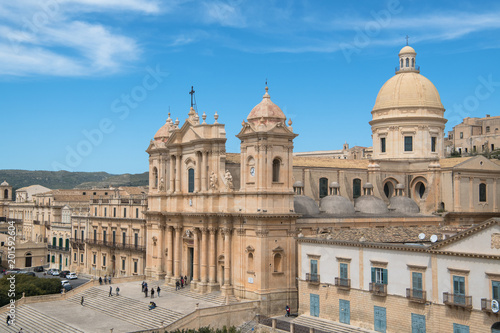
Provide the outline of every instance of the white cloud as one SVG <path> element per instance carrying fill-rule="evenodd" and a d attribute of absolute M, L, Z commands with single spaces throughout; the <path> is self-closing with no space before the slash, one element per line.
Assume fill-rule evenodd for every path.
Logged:
<path fill-rule="evenodd" d="M 114 14 L 118 11 L 125 11 L 141 14 L 154 14 L 160 11 L 158 0 L 49 0 L 41 2 L 33 0 L 22 0 L 14 2 L 0 3 L 0 17 L 4 23 L 0 27 L 0 72 L 6 75 L 35 75 L 39 74 L 65 76 L 96 75 L 103 75 L 119 71 L 121 67 L 138 58 L 141 52 L 136 40 L 121 33 L 117 33 L 111 28 L 102 23 L 83 21 L 80 14 L 92 11 L 99 12 L 103 14 Z"/>
<path fill-rule="evenodd" d="M 205 1 L 202 6 L 203 7 L 202 16 L 203 20 L 207 23 L 214 23 L 229 27 L 246 27 L 246 18 L 242 15 L 241 10 L 236 2 L 230 3 L 222 1 Z"/>

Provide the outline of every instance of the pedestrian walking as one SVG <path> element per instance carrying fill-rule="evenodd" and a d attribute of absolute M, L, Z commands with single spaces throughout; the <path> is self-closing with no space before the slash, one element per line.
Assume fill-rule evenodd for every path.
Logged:
<path fill-rule="evenodd" d="M 286 315 L 284 316 L 289 317 L 290 317 L 290 308 L 287 304 L 286 307 Z"/>
<path fill-rule="evenodd" d="M 145 297 L 148 297 L 148 289 L 146 288 L 144 289 Z"/>
<path fill-rule="evenodd" d="M 153 286 L 151 289 L 151 298 L 154 298 L 154 293 L 155 291 Z"/>
<path fill-rule="evenodd" d="M 187 287 L 188 284 L 188 279 L 186 275 L 184 277 L 184 282 Z"/>
<path fill-rule="evenodd" d="M 175 284 L 176 286 L 176 291 L 179 290 L 180 286 L 180 282 L 178 281 L 177 280 Z"/>
<path fill-rule="evenodd" d="M 160 296 L 160 292 L 161 290 L 159 286 L 157 288 L 157 294 L 159 298 Z"/>
<path fill-rule="evenodd" d="M 23 329 L 22 328 L 17 332 L 20 333 L 24 333 Z"/>
<path fill-rule="evenodd" d="M 104 278 L 104 283 L 107 284 L 107 275 L 105 275 Z"/>
<path fill-rule="evenodd" d="M 81 306 L 83 306 L 84 302 L 84 296 L 82 296 L 81 299 Z"/>
<path fill-rule="evenodd" d="M 182 289 L 184 286 L 184 280 L 182 276 L 181 276 L 180 281 L 180 285 Z"/>
<path fill-rule="evenodd" d="M 102 284 L 102 279 L 103 278 L 99 277 L 99 282 L 101 286 Z"/>
<path fill-rule="evenodd" d="M 119 287 L 116 287 L 116 296 L 119 296 L 119 291 L 120 291 Z"/>
<path fill-rule="evenodd" d="M 11 318 L 10 315 L 7 315 L 7 317 L 6 322 L 8 326 L 10 326 L 10 322 Z"/>
<path fill-rule="evenodd" d="M 144 291 L 145 282 L 143 281 L 141 285 L 141 292 L 145 292 Z"/>
<path fill-rule="evenodd" d="M 109 284 L 111 284 L 111 275 L 109 275 L 108 280 Z"/>
<path fill-rule="evenodd" d="M 112 286 L 110 286 L 109 296 L 112 296 Z"/>

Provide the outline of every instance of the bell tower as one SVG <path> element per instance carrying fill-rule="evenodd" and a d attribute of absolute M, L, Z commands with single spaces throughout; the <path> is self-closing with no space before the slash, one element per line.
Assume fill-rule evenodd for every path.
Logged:
<path fill-rule="evenodd" d="M 242 129 L 237 136 L 241 141 L 241 165 L 240 169 L 241 181 L 240 191 L 246 193 L 247 204 L 245 206 L 246 210 L 256 209 L 256 212 L 283 213 L 289 213 L 293 211 L 293 185 L 292 181 L 293 165 L 293 139 L 298 135 L 293 132 L 291 119 L 286 126 L 286 117 L 280 108 L 272 102 L 266 86 L 262 101 L 254 107 L 248 116 L 246 121 L 242 121 Z M 249 205 L 249 201 L 256 201 Z"/>

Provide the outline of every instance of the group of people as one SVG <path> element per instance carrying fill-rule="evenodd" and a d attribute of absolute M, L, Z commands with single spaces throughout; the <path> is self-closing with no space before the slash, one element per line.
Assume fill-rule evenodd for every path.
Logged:
<path fill-rule="evenodd" d="M 111 284 L 111 275 L 107 276 L 106 274 L 104 277 L 104 279 L 101 277 L 99 277 L 99 282 L 101 286 L 103 282 L 103 280 L 106 285 L 109 281 L 109 284 Z"/>
<path fill-rule="evenodd" d="M 115 288 L 116 294 L 116 296 L 120 296 L 119 295 L 120 290 L 118 286 Z M 113 288 L 111 285 L 110 287 L 109 296 L 112 296 L 113 295 L 112 290 L 113 292 Z"/>
<path fill-rule="evenodd" d="M 185 287 L 183 286 L 188 284 L 188 280 L 187 276 L 182 277 L 182 276 L 179 278 L 181 279 L 176 281 L 176 290 L 180 290 L 178 289 L 183 288 Z"/>
<path fill-rule="evenodd" d="M 145 297 L 148 297 L 149 289 L 147 283 L 143 281 L 142 283 L 142 287 L 141 291 L 145 293 Z M 150 292 L 151 298 L 154 298 L 155 290 L 154 286 L 153 288 L 152 286 Z M 160 297 L 160 292 L 161 290 L 159 286 L 157 286 L 156 291 L 158 297 Z"/>

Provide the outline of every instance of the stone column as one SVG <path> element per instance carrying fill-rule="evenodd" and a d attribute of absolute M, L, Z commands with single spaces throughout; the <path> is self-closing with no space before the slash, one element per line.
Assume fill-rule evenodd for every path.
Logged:
<path fill-rule="evenodd" d="M 175 190 L 175 167 L 174 163 L 175 157 L 176 156 L 172 155 L 170 157 L 170 165 L 169 184 L 169 191 L 172 192 Z"/>
<path fill-rule="evenodd" d="M 174 253 L 175 251 L 174 268 L 174 276 L 176 280 L 180 275 L 180 265 L 182 249 L 181 248 L 182 245 L 181 242 L 182 226 L 175 226 L 175 242 L 174 249 L 175 247 Z"/>
<path fill-rule="evenodd" d="M 227 286 L 231 285 L 230 277 L 231 249 L 231 229 L 229 228 L 225 228 L 223 229 L 224 235 L 224 285 Z"/>
<path fill-rule="evenodd" d="M 209 258 L 209 282 L 211 283 L 215 283 L 216 281 L 216 247 L 215 245 L 216 241 L 215 234 L 216 236 L 217 229 L 213 227 L 211 227 L 210 229 L 209 227 L 210 237 L 210 241 L 208 254 Z"/>
<path fill-rule="evenodd" d="M 196 165 L 195 180 L 195 184 L 194 191 L 197 192 L 195 193 L 200 192 L 201 186 L 200 180 L 201 176 L 201 167 L 202 159 L 201 152 L 197 151 L 196 154 L 196 160 L 197 158 Z"/>
<path fill-rule="evenodd" d="M 173 259 L 172 254 L 173 256 L 172 237 L 172 228 L 171 226 L 167 226 L 167 242 L 166 240 L 167 246 L 167 265 L 166 269 L 167 277 L 170 279 L 172 276 L 173 271 L 172 269 L 173 263 Z"/>
<path fill-rule="evenodd" d="M 201 230 L 202 234 L 201 251 L 201 282 L 208 282 L 207 261 L 208 256 L 207 245 L 208 232 L 208 228 L 202 228 Z"/>
<path fill-rule="evenodd" d="M 193 230 L 194 236 L 194 241 L 193 262 L 193 280 L 195 281 L 199 281 L 199 253 L 200 251 L 198 234 L 199 232 L 199 228 L 198 230 L 197 228 Z"/>
<path fill-rule="evenodd" d="M 176 156 L 176 163 L 175 182 L 175 192 L 177 193 L 181 191 L 181 156 L 182 155 L 178 154 Z"/>
<path fill-rule="evenodd" d="M 203 151 L 200 152 L 201 162 L 201 191 L 206 191 L 207 189 L 207 174 L 206 161 L 207 161 L 205 152 Z"/>

